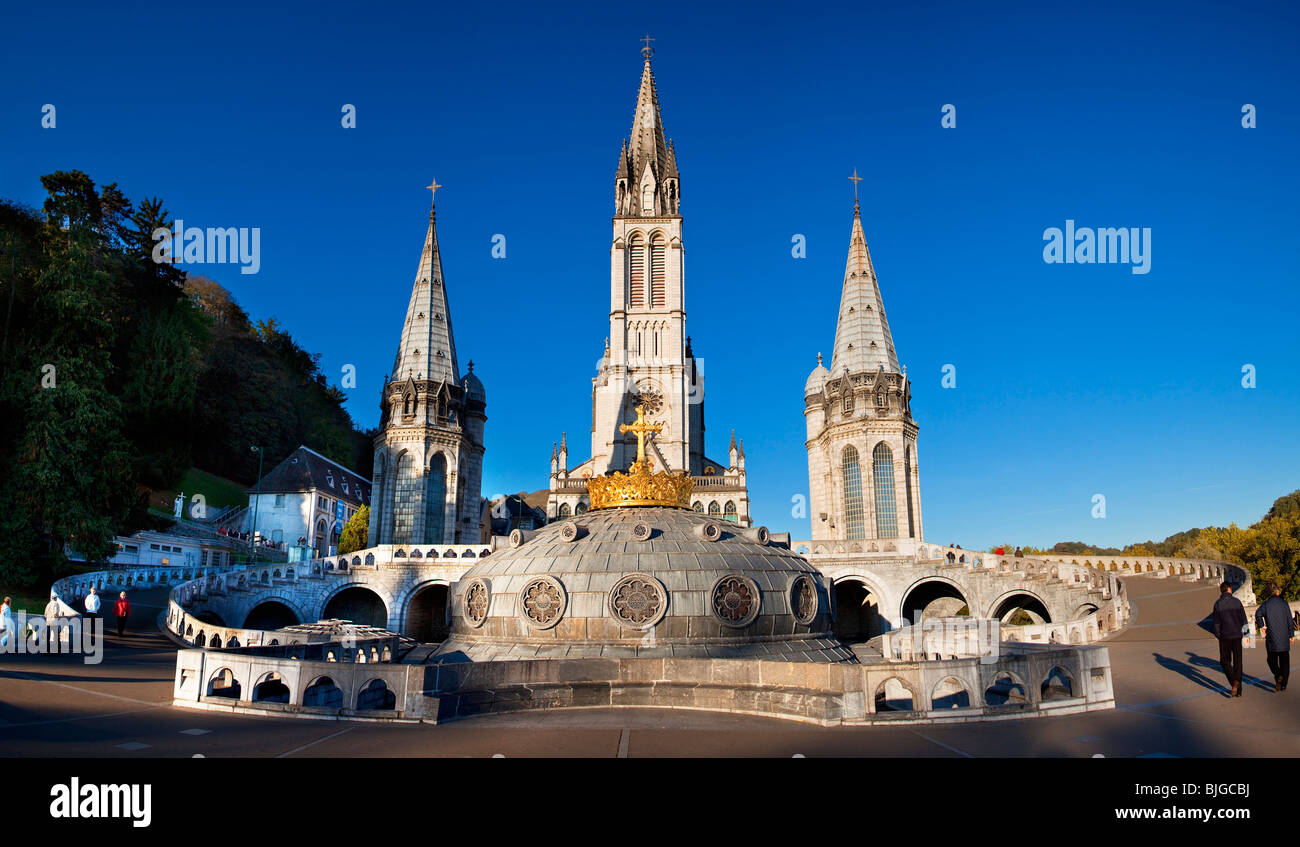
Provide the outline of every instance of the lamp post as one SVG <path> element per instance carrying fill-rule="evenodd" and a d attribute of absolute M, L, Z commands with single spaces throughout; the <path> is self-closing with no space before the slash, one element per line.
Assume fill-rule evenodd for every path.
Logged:
<path fill-rule="evenodd" d="M 258 508 L 260 505 L 260 482 L 262 477 L 262 473 L 264 456 L 264 450 L 259 446 L 251 446 L 250 449 L 259 455 L 259 468 L 257 481 L 255 489 L 254 514 L 253 524 L 250 536 L 253 550 L 253 562 L 256 566 L 258 556 L 257 533 Z"/>

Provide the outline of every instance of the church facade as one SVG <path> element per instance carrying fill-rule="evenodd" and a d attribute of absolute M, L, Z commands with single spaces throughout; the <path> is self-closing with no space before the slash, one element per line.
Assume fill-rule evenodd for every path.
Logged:
<path fill-rule="evenodd" d="M 411 545 L 473 543 L 479 541 L 481 514 L 480 496 L 486 415 L 486 394 L 482 383 L 473 372 L 473 361 L 464 375 L 460 373 L 435 224 L 435 213 L 431 208 L 426 236 L 391 375 L 386 377 L 380 400 L 381 420 L 375 443 L 369 536 L 370 544 Z"/>
<path fill-rule="evenodd" d="M 666 140 L 650 56 L 646 49 L 631 135 L 623 144 L 614 181 L 613 235 L 610 251 L 610 296 L 609 333 L 593 384 L 589 459 L 570 466 L 566 433 L 553 448 L 547 505 L 548 521 L 583 513 L 589 506 L 586 479 L 627 469 L 637 455 L 636 441 L 619 427 L 637 420 L 636 406 L 643 406 L 647 418 L 663 428 L 646 443 L 649 459 L 658 470 L 686 471 L 695 479 L 693 509 L 749 527 L 750 521 L 743 443 L 732 434 L 726 462 L 705 456 L 704 378 L 686 331 L 684 250 L 680 176 L 673 144 Z"/>
<path fill-rule="evenodd" d="M 851 542 L 862 553 L 913 553 L 922 538 L 922 530 L 917 443 L 918 427 L 912 416 L 910 383 L 899 363 L 862 226 L 859 206 L 856 201 L 831 364 L 828 370 L 818 353 L 818 363 L 806 381 L 804 396 L 809 474 L 812 541 Z"/>

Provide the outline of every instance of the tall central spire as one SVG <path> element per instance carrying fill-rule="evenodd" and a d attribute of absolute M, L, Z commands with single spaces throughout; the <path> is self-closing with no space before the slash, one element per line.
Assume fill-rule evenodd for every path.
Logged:
<path fill-rule="evenodd" d="M 850 244 L 844 279 L 830 374 L 840 376 L 846 369 L 852 372 L 883 370 L 899 374 L 900 368 L 886 316 L 878 283 L 862 227 L 855 182 L 855 205 Z"/>
<path fill-rule="evenodd" d="M 428 228 L 407 311 L 392 375 L 394 381 L 412 378 L 459 383 L 459 372 L 448 301 L 444 283 L 435 223 L 435 210 L 431 199 Z M 434 181 L 429 188 L 434 193 L 440 186 Z"/>
<path fill-rule="evenodd" d="M 650 57 L 654 51 L 648 47 L 642 50 L 644 59 L 634 118 L 629 137 L 623 144 L 616 176 L 616 214 L 641 216 L 678 215 L 678 175 L 673 146 L 666 140 Z"/>

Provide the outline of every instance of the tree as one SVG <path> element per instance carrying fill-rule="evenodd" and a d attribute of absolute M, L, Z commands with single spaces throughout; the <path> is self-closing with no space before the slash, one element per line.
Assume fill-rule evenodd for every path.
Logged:
<path fill-rule="evenodd" d="M 369 506 L 362 506 L 347 522 L 344 526 L 340 538 L 338 548 L 338 554 L 342 555 L 364 549 L 368 546 L 368 528 L 370 513 Z"/>

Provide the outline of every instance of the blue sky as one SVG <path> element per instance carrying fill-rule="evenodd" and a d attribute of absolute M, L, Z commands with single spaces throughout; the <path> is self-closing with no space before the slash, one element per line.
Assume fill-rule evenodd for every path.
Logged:
<path fill-rule="evenodd" d="M 1300 487 L 1300 359 L 1296 208 L 1300 13 L 1286 4 L 891 4 L 806 8 L 660 3 L 625 8 L 499 4 L 221 4 L 203 12 L 177 5 L 49 3 L 9 13 L 0 63 L 0 196 L 41 205 L 40 174 L 75 167 L 137 199 L 157 194 L 189 225 L 261 227 L 261 273 L 242 276 L 234 265 L 204 267 L 255 317 L 278 316 L 336 382 L 345 363 L 358 367 L 348 406 L 360 426 L 375 425 L 379 390 L 394 353 L 425 230 L 430 178 L 439 180 L 439 236 L 461 364 L 472 357 L 489 393 L 484 494 L 545 487 L 551 443 L 567 430 L 576 461 L 585 458 L 591 381 L 608 327 L 608 253 L 615 164 L 633 114 L 643 32 L 651 33 L 665 126 L 678 148 L 686 236 L 688 329 L 705 366 L 709 454 L 724 457 L 731 427 L 745 440 L 755 520 L 806 538 L 809 523 L 791 517 L 791 498 L 808 490 L 801 389 L 819 351 L 829 356 L 852 215 L 851 169 L 862 174 L 863 219 L 899 355 L 912 377 L 926 538 L 971 547 L 1078 540 L 1116 545 L 1211 523 L 1254 522 L 1277 496 Z M 1134 276 L 1127 265 L 1043 263 L 1044 229 L 1077 225 L 1152 229 L 1151 273 Z M 340 127 L 342 104 L 357 106 L 357 129 Z M 957 106 L 957 128 L 940 128 L 941 106 Z M 807 258 L 791 258 L 792 235 L 807 236 Z M 41 128 L 43 104 L 57 106 L 57 128 Z M 943 365 L 956 366 L 957 388 L 940 388 Z M 1257 388 L 1242 388 L 1242 365 L 1256 366 Z M 1245 103 L 1256 105 L 1258 127 L 1241 127 Z M 496 233 L 507 236 L 506 259 L 490 256 Z M 1106 496 L 1106 519 L 1091 517 L 1096 493 Z"/>

